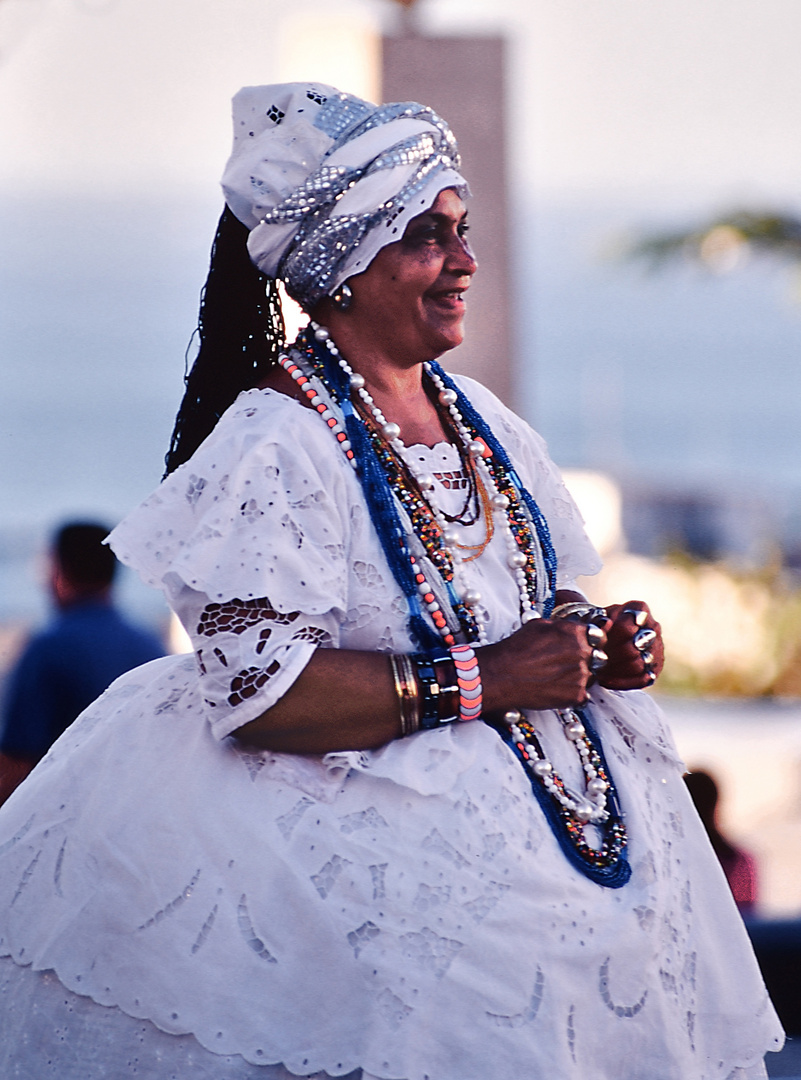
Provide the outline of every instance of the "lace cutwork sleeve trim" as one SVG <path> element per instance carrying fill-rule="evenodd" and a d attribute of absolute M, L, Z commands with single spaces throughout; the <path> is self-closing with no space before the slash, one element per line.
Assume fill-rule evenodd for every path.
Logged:
<path fill-rule="evenodd" d="M 222 602 L 210 602 L 206 596 L 186 588 L 173 599 L 185 625 L 189 627 L 196 653 L 202 695 L 213 733 L 222 739 L 266 711 L 283 696 L 302 672 L 317 647 L 333 647 L 339 642 L 339 626 L 335 614 L 306 616 L 298 610 L 285 612 L 278 610 L 267 596 L 244 601 L 238 597 Z"/>
<path fill-rule="evenodd" d="M 299 618 L 300 611 L 285 613 L 277 612 L 266 597 L 243 601 L 237 597 L 226 603 L 211 603 L 204 608 L 197 627 L 197 634 L 210 637 L 220 633 L 228 632 L 240 635 L 253 626 L 265 621 L 275 621 L 278 625 L 287 626 Z M 266 639 L 270 633 L 270 627 L 260 633 Z"/>
<path fill-rule="evenodd" d="M 230 684 L 231 693 L 227 699 L 229 704 L 234 707 L 253 697 L 265 686 L 268 681 L 280 671 L 281 666 L 276 659 L 268 668 L 251 667 L 237 673 Z"/>

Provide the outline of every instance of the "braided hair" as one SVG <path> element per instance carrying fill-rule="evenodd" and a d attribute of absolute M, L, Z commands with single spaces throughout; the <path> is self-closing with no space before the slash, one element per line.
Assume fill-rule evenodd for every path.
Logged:
<path fill-rule="evenodd" d="M 241 391 L 259 385 L 269 369 L 275 365 L 285 336 L 280 300 L 276 282 L 258 271 L 250 259 L 246 245 L 248 230 L 226 206 L 219 221 L 212 248 L 209 271 L 201 296 L 198 324 L 187 351 L 187 365 L 192 344 L 198 340 L 198 350 L 190 371 L 184 376 L 185 392 L 176 419 L 165 463 L 165 476 L 189 459 L 213 429 L 220 417 Z"/>

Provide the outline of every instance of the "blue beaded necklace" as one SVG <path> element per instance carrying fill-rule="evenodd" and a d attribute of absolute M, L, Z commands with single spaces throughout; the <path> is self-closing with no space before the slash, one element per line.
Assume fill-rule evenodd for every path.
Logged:
<path fill-rule="evenodd" d="M 429 627 L 422 614 L 405 531 L 396 508 L 395 494 L 387 476 L 387 464 L 378 444 L 351 402 L 351 387 L 347 376 L 323 342 L 317 340 L 310 328 L 305 328 L 295 344 L 306 356 L 343 413 L 346 429 L 372 519 L 393 574 L 406 599 L 410 614 L 410 630 L 425 649 L 441 651 L 441 640 Z M 510 497 L 509 525 L 520 550 L 527 555 L 525 566 L 528 594 L 533 601 L 538 591 L 545 592 L 541 602 L 541 614 L 548 618 L 555 604 L 557 558 L 544 515 L 521 481 L 506 452 L 484 419 L 439 365 L 432 363 L 429 369 L 456 397 L 457 407 L 472 438 L 482 440 L 490 450 L 485 462 L 499 492 Z M 442 573 L 442 560 L 435 555 L 433 561 L 439 570 L 452 606 L 468 638 L 475 641 L 476 633 L 466 624 L 464 608 L 452 587 L 452 574 Z M 539 590 L 531 552 L 536 544 L 541 553 L 546 575 L 545 590 Z"/>
<path fill-rule="evenodd" d="M 296 343 L 341 410 L 350 446 L 348 453 L 357 470 L 372 521 L 393 574 L 408 604 L 410 632 L 429 656 L 442 654 L 442 638 L 429 624 L 423 613 L 407 536 L 397 509 L 397 497 L 415 522 L 414 508 L 404 496 L 405 475 L 384 449 L 381 439 L 353 406 L 349 378 L 325 344 L 326 338 L 317 339 L 310 327 L 301 332 Z M 515 726 L 493 725 L 529 776 L 533 792 L 556 839 L 569 862 L 586 877 L 607 888 L 621 888 L 632 875 L 626 857 L 627 837 L 617 794 L 600 742 L 586 711 L 579 713 L 585 751 L 605 789 L 607 813 L 600 827 L 603 838 L 601 849 L 592 848 L 584 836 L 582 819 L 548 790 L 528 751 L 538 743 L 533 727 L 520 716 Z M 485 461 L 498 492 L 509 497 L 509 526 L 521 552 L 530 551 L 533 544 L 538 544 L 548 580 L 541 613 L 548 618 L 555 604 L 557 559 L 544 515 L 518 475 L 504 447 L 463 392 L 436 362 L 427 365 L 439 384 L 456 394 L 456 405 L 471 439 L 481 439 L 489 450 Z M 440 574 L 465 637 L 475 641 L 475 627 L 453 589 L 448 557 L 444 547 L 430 558 Z M 537 594 L 536 580 L 526 582 L 530 597 Z M 533 559 L 526 559 L 527 577 L 532 578 Z"/>
<path fill-rule="evenodd" d="M 548 581 L 548 592 L 543 607 L 543 617 L 549 617 L 555 604 L 557 559 L 546 520 L 539 507 L 521 480 L 511 462 L 505 449 L 496 437 L 489 426 L 463 392 L 436 362 L 430 362 L 428 366 L 447 388 L 455 392 L 457 396 L 457 406 L 467 426 L 484 441 L 492 453 L 486 460 L 499 491 L 510 485 L 525 506 L 536 533 L 536 541 L 542 550 Z M 512 513 L 511 527 L 513 532 L 518 538 L 529 529 L 524 515 Z"/>

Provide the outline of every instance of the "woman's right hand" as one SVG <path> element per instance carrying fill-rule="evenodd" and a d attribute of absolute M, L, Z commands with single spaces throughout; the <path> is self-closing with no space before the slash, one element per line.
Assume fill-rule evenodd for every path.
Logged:
<path fill-rule="evenodd" d="M 512 708 L 541 709 L 562 708 L 580 705 L 586 701 L 588 686 L 593 677 L 590 665 L 594 648 L 604 650 L 607 627 L 601 629 L 599 641 L 590 644 L 587 625 L 562 619 L 552 620 L 540 619 L 529 622 L 508 638 L 477 650 L 482 679 L 484 710 L 488 712 L 503 711 Z"/>

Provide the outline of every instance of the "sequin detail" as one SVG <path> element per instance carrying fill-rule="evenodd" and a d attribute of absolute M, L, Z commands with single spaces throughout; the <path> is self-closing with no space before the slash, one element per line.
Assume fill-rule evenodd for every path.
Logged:
<path fill-rule="evenodd" d="M 363 119 L 371 110 L 368 103 L 350 94 L 342 93 L 330 98 L 322 98 L 318 102 L 321 106 L 313 125 L 333 139 L 337 139 Z M 318 99 L 307 93 L 309 99 L 317 101 Z"/>
<path fill-rule="evenodd" d="M 323 100 L 314 122 L 317 127 L 334 140 L 326 159 L 340 147 L 372 129 L 399 119 L 413 119 L 430 125 L 428 130 L 402 138 L 360 167 L 332 164 L 327 159 L 279 204 L 268 211 L 261 220 L 262 225 L 298 224 L 298 231 L 279 264 L 276 276 L 284 279 L 292 296 L 308 309 L 330 292 L 340 268 L 368 232 L 382 223 L 390 224 L 438 172 L 448 169 L 459 171 L 460 161 L 456 140 L 445 122 L 431 110 L 414 103 L 398 103 L 375 108 L 351 95 L 341 94 Z M 366 213 L 332 215 L 335 207 L 344 194 L 362 179 L 400 166 L 413 168 L 411 174 L 397 193 Z M 459 194 L 467 194 L 464 184 Z"/>

